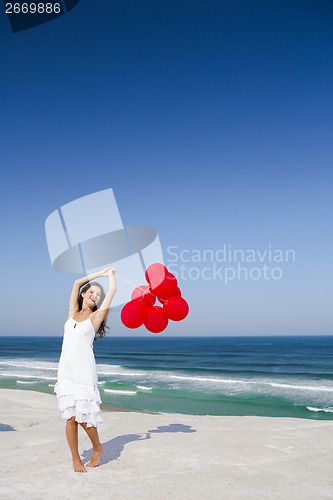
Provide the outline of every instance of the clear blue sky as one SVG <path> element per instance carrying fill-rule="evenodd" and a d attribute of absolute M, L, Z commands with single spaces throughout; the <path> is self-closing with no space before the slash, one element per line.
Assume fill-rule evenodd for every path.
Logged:
<path fill-rule="evenodd" d="M 192 312 L 183 323 L 172 323 L 163 335 L 251 335 L 332 334 L 332 171 L 333 5 L 331 1 L 188 1 L 134 1 L 82 0 L 72 11 L 52 22 L 13 35 L 1 3 L 0 19 L 1 123 L 1 217 L 2 335 L 62 335 L 72 283 L 78 275 L 64 275 L 51 269 L 44 232 L 44 221 L 55 208 L 80 197 L 112 186 L 125 224 L 152 226 L 158 230 L 166 260 L 168 246 L 191 250 L 222 249 L 225 244 L 238 249 L 295 249 L 295 262 L 281 263 L 282 279 L 233 280 L 226 284 L 220 279 L 183 279 L 179 284 Z M 109 321 L 113 335 L 134 335 L 119 323 L 119 312 L 112 311 Z M 185 265 L 201 269 L 209 264 L 194 262 Z M 152 335 L 141 328 L 138 335 Z"/>

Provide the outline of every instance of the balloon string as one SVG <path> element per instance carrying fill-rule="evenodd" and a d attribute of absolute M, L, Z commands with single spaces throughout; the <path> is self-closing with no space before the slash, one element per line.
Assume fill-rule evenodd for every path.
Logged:
<path fill-rule="evenodd" d="M 148 288 L 144 288 L 142 287 L 147 285 L 145 285 L 137 286 L 136 284 L 128 280 L 121 276 L 118 273 L 116 277 L 121 279 L 127 283 L 134 286 L 135 287 L 141 289 L 139 290 L 143 290 L 143 295 L 149 293 L 150 293 L 156 297 L 158 297 L 152 293 L 149 289 L 149 286 Z"/>

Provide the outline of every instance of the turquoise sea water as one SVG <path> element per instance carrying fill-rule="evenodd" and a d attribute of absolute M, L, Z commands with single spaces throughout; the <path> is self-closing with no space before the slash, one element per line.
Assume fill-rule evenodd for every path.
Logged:
<path fill-rule="evenodd" d="M 122 408 L 170 413 L 182 413 L 204 415 L 254 415 L 299 417 L 317 419 L 333 419 L 333 336 L 288 337 L 164 337 L 160 335 L 137 338 L 108 337 L 96 342 L 94 348 L 101 396 L 104 404 Z M 0 388 L 7 388 L 52 393 L 57 376 L 57 369 L 63 337 L 0 337 Z"/>

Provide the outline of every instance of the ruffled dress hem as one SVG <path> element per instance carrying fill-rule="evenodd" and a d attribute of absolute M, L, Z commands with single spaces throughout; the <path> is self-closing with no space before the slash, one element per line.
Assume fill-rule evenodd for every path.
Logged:
<path fill-rule="evenodd" d="M 59 413 L 63 418 L 67 420 L 75 416 L 75 420 L 79 423 L 87 423 L 87 427 L 100 427 L 103 423 L 102 414 L 100 408 L 101 399 L 98 387 L 86 384 L 82 384 L 71 380 L 60 380 L 55 384 L 54 389 L 58 399 L 59 407 Z"/>

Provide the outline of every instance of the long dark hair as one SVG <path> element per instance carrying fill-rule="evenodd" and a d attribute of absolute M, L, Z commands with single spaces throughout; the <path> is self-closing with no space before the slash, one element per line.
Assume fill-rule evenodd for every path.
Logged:
<path fill-rule="evenodd" d="M 102 287 L 99 283 L 95 282 L 92 282 L 87 284 L 79 291 L 78 300 L 79 310 L 83 310 L 82 309 L 83 298 L 81 294 L 83 292 L 87 292 L 87 291 L 90 287 L 94 285 L 99 287 L 101 291 L 101 296 L 99 302 L 100 306 L 101 305 L 105 297 L 105 293 Z M 94 341 L 98 341 L 96 340 L 103 338 L 106 334 L 106 333 L 105 329 L 109 329 L 109 328 L 106 324 L 106 320 L 103 320 L 98 330 L 95 335 Z M 93 309 L 93 312 L 97 310 L 98 308 L 96 304 Z"/>

